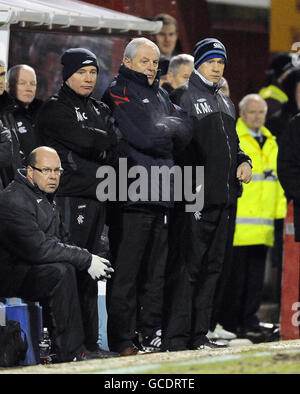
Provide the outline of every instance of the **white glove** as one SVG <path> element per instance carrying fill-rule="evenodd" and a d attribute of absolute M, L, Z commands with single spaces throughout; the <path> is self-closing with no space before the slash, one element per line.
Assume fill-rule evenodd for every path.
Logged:
<path fill-rule="evenodd" d="M 109 278 L 111 277 L 110 273 L 114 271 L 109 262 L 109 261 L 96 255 L 92 255 L 92 261 L 90 266 L 88 270 L 88 272 L 92 278 L 93 279 L 98 279 L 102 277 L 105 278 Z"/>

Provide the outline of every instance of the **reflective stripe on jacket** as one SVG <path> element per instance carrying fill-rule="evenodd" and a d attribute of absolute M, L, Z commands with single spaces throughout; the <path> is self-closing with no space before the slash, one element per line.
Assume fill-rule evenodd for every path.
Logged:
<path fill-rule="evenodd" d="M 277 177 L 277 159 L 278 149 L 275 137 L 264 126 L 261 129 L 262 134 L 267 138 L 261 150 L 258 143 L 252 136 L 243 120 L 239 118 L 237 124 L 237 131 L 240 141 L 241 149 L 252 158 L 253 172 L 252 182 L 243 185 L 244 189 L 242 197 L 238 199 L 238 204 L 235 235 L 234 238 L 234 246 L 238 246 L 260 244 L 264 244 L 268 246 L 272 246 L 274 241 L 274 219 L 284 218 L 286 214 L 286 199 L 282 188 Z"/>
<path fill-rule="evenodd" d="M 264 88 L 263 88 L 259 91 L 259 95 L 264 99 L 272 98 L 280 102 L 281 103 L 287 102 L 288 101 L 288 97 L 281 89 L 274 85 L 270 85 Z"/>

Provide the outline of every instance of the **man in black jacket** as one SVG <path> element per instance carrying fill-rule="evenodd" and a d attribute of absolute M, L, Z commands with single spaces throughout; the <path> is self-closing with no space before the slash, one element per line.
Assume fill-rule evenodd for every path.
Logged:
<path fill-rule="evenodd" d="M 105 221 L 105 205 L 97 199 L 96 190 L 100 180 L 96 176 L 98 168 L 102 165 L 114 161 L 114 157 L 118 143 L 118 131 L 106 105 L 92 98 L 91 95 L 96 84 L 99 68 L 98 61 L 95 55 L 87 49 L 81 48 L 71 48 L 64 53 L 61 60 L 63 65 L 63 85 L 58 93 L 48 99 L 39 112 L 37 123 L 37 134 L 42 145 L 50 146 L 57 150 L 65 170 L 57 196 L 57 202 L 62 211 L 64 222 L 69 230 L 72 242 L 76 245 L 87 249 L 91 252 L 97 254 L 101 253 L 101 235 Z M 94 342 L 95 347 L 98 337 L 98 307 L 97 303 L 98 297 L 97 283 L 92 281 L 86 275 L 85 280 L 90 281 L 90 290 L 82 299 L 85 304 L 83 308 L 86 312 L 84 322 L 85 330 L 91 332 L 89 336 Z M 80 287 L 78 292 L 84 291 Z"/>
<path fill-rule="evenodd" d="M 108 278 L 113 270 L 109 266 L 108 261 L 92 254 L 87 250 L 70 244 L 67 232 L 64 228 L 54 198 L 63 171 L 59 157 L 54 149 L 46 147 L 39 147 L 30 154 L 27 170 L 19 170 L 14 181 L 0 194 L 0 215 L 1 219 L 0 234 L 0 296 L 8 297 L 15 296 L 41 302 L 46 323 L 49 329 L 58 362 L 71 361 L 75 358 L 79 360 L 105 357 L 98 349 L 90 348 L 90 338 L 84 329 L 82 321 L 85 311 L 81 309 L 77 286 L 77 274 L 82 271 L 97 283 L 95 279 Z M 87 285 L 84 291 L 88 294 L 90 290 Z"/>
<path fill-rule="evenodd" d="M 277 163 L 278 178 L 285 192 L 285 194 L 288 200 L 293 200 L 294 208 L 295 241 L 300 243 L 300 184 L 299 180 L 300 166 L 299 154 L 300 144 L 300 115 L 299 113 L 292 117 L 286 128 L 283 138 L 283 142 L 279 147 Z"/>
<path fill-rule="evenodd" d="M 23 156 L 20 150 L 20 145 L 16 129 L 17 129 L 16 120 L 13 114 L 17 107 L 17 106 L 13 98 L 9 95 L 5 89 L 6 85 L 6 66 L 4 61 L 0 60 L 0 127 L 1 131 L 0 140 L 0 190 L 7 186 L 13 179 L 18 168 L 22 167 L 23 163 Z"/>
<path fill-rule="evenodd" d="M 190 141 L 190 128 L 188 120 L 169 100 L 167 92 L 160 88 L 157 74 L 159 58 L 159 49 L 153 42 L 145 38 L 135 38 L 126 47 L 119 73 L 105 94 L 104 99 L 109 105 L 122 133 L 128 144 L 128 166 L 132 170 L 142 169 L 147 179 L 143 178 L 141 188 L 148 190 L 143 199 L 138 191 L 139 199 L 125 199 L 123 206 L 115 209 L 111 218 L 109 235 L 112 253 L 112 262 L 115 272 L 113 283 L 108 283 L 108 338 L 110 348 L 124 356 L 137 354 L 138 350 L 134 345 L 137 310 L 137 297 L 141 305 L 139 319 L 144 340 L 143 344 L 154 350 L 155 344 L 152 340 L 157 330 L 161 328 L 162 300 L 162 293 L 165 263 L 159 260 L 161 236 L 164 224 L 164 219 L 172 205 L 174 180 L 170 179 L 164 185 L 160 178 L 151 177 L 151 171 L 163 166 L 169 171 L 174 164 L 173 157 L 173 148 L 183 148 Z M 163 199 L 163 186 L 170 186 L 169 198 Z M 157 195 L 157 199 L 151 198 L 152 193 Z"/>
<path fill-rule="evenodd" d="M 235 130 L 235 111 L 231 100 L 219 90 L 223 82 L 222 77 L 227 57 L 224 45 L 216 39 L 210 38 L 196 43 L 194 54 L 194 69 L 188 82 L 173 93 L 179 99 L 178 103 L 193 121 L 193 139 L 185 151 L 177 157 L 177 162 L 182 166 L 204 166 L 204 205 L 202 211 L 185 212 L 180 204 L 173 216 L 171 224 L 170 248 L 166 281 L 166 299 L 163 328 L 163 349 L 172 351 L 179 350 L 217 347 L 217 344 L 210 342 L 206 336 L 209 328 L 216 284 L 221 273 L 230 220 L 231 208 L 234 204 L 238 195 L 241 181 L 248 183 L 251 179 L 251 166 L 249 157 L 241 151 L 237 134 Z M 200 186 L 193 181 L 194 191 Z"/>
<path fill-rule="evenodd" d="M 5 178 L 4 173 L 5 175 L 5 169 L 12 164 L 12 148 L 11 133 L 9 129 L 3 125 L 2 121 L 0 119 L 0 190 L 3 190 L 4 186 Z M 1 178 L 3 177 L 4 179 Z"/>
<path fill-rule="evenodd" d="M 42 104 L 42 100 L 36 98 L 37 80 L 35 70 L 30 66 L 23 64 L 13 66 L 9 69 L 7 79 L 7 90 L 16 103 L 16 107 L 13 113 L 16 124 L 16 129 L 21 149 L 25 157 L 26 158 L 32 150 L 37 147 L 37 140 L 35 130 L 35 124 L 38 111 Z"/>

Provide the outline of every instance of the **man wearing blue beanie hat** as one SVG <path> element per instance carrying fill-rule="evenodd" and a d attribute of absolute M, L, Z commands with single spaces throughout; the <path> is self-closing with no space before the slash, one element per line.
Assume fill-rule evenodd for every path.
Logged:
<path fill-rule="evenodd" d="M 198 42 L 195 46 L 194 51 L 194 66 L 197 70 L 199 66 L 210 59 L 217 58 L 223 59 L 223 60 L 226 64 L 227 58 L 226 50 L 223 44 L 218 40 L 214 38 L 208 38 Z"/>
<path fill-rule="evenodd" d="M 170 94 L 171 100 L 185 111 L 193 122 L 193 138 L 188 147 L 177 155 L 177 165 L 191 166 L 195 171 L 200 166 L 204 166 L 204 180 L 199 186 L 196 175 L 192 181 L 195 192 L 204 192 L 204 204 L 200 212 L 185 212 L 180 205 L 174 213 L 172 223 L 173 227 L 170 232 L 168 267 L 170 267 L 170 272 L 166 271 L 166 281 L 165 292 L 168 296 L 165 302 L 165 308 L 162 337 L 162 349 L 171 351 L 192 349 L 215 348 L 221 346 L 208 339 L 206 335 L 211 328 L 211 323 L 215 292 L 221 273 L 224 274 L 223 265 L 226 247 L 230 244 L 230 239 L 233 235 L 237 197 L 241 191 L 241 182 L 248 183 L 251 179 L 251 160 L 240 148 L 235 126 L 235 111 L 233 103 L 221 90 L 223 83 L 223 74 L 227 58 L 225 46 L 216 38 L 207 38 L 195 44 L 194 55 L 194 69 L 188 81 Z"/>

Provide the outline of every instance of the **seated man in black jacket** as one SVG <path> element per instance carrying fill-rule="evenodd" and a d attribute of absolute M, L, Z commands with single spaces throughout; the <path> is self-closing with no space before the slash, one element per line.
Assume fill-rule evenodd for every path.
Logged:
<path fill-rule="evenodd" d="M 7 297 L 15 296 L 34 301 L 39 301 L 43 307 L 43 312 L 51 337 L 57 362 L 62 362 L 95 358 L 101 358 L 111 356 L 98 349 L 89 348 L 90 339 L 84 329 L 82 318 L 85 312 L 81 307 L 81 302 L 77 287 L 77 273 L 81 272 L 88 276 L 97 283 L 96 279 L 109 278 L 112 271 L 107 260 L 92 254 L 88 250 L 70 245 L 68 235 L 63 226 L 54 198 L 63 171 L 59 157 L 54 149 L 46 147 L 39 147 L 30 154 L 27 170 L 19 170 L 14 181 L 0 194 L 0 215 L 1 219 L 0 234 L 0 296 Z M 91 290 L 86 286 L 85 295 Z"/>

